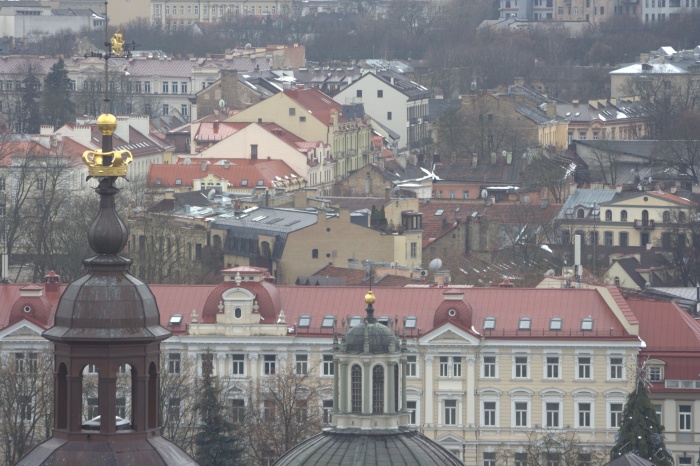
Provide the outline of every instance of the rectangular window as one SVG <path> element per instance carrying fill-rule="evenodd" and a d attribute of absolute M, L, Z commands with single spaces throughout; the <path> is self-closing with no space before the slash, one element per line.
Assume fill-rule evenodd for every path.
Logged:
<path fill-rule="evenodd" d="M 162 84 L 162 93 L 166 94 L 169 93 L 169 82 L 163 81 Z"/>
<path fill-rule="evenodd" d="M 145 81 L 144 84 L 144 93 L 151 93 L 151 85 L 150 81 Z"/>
<path fill-rule="evenodd" d="M 392 112 L 387 112 L 387 120 L 392 120 Z"/>
<path fill-rule="evenodd" d="M 297 355 L 295 356 L 296 368 L 296 374 L 302 375 L 306 375 L 308 371 L 308 355 Z"/>
<path fill-rule="evenodd" d="M 516 373 L 514 374 L 515 378 L 528 378 L 528 356 L 519 356 L 515 358 L 515 365 L 514 369 Z"/>
<path fill-rule="evenodd" d="M 462 373 L 461 357 L 454 357 L 453 360 L 453 377 L 461 377 Z"/>
<path fill-rule="evenodd" d="M 528 402 L 514 402 L 515 410 L 515 427 L 528 427 Z"/>
<path fill-rule="evenodd" d="M 168 398 L 167 411 L 167 415 L 169 422 L 177 422 L 180 418 L 180 408 L 181 402 L 180 398 L 174 397 L 170 397 L 172 398 Z"/>
<path fill-rule="evenodd" d="M 445 417 L 444 422 L 445 425 L 457 425 L 457 400 L 444 400 L 444 413 Z"/>
<path fill-rule="evenodd" d="M 623 357 L 610 357 L 610 371 L 609 378 L 612 380 L 623 380 Z"/>
<path fill-rule="evenodd" d="M 250 149 L 251 147 L 251 153 L 250 151 L 251 157 L 251 159 L 257 159 L 258 157 L 258 145 L 256 144 L 251 144 Z"/>
<path fill-rule="evenodd" d="M 483 455 L 483 466 L 496 466 L 496 453 L 494 452 L 484 452 Z"/>
<path fill-rule="evenodd" d="M 274 400 L 263 400 L 263 419 L 266 421 L 271 422 L 275 420 L 276 416 L 276 406 Z"/>
<path fill-rule="evenodd" d="M 578 364 L 577 379 L 591 379 L 591 357 L 584 357 L 578 356 Z"/>
<path fill-rule="evenodd" d="M 244 399 L 231 399 L 231 405 L 232 421 L 237 424 L 243 423 L 245 419 L 245 403 Z"/>
<path fill-rule="evenodd" d="M 551 428 L 558 428 L 560 424 L 559 423 L 559 408 L 560 404 L 557 402 L 550 403 L 546 403 L 546 427 Z"/>
<path fill-rule="evenodd" d="M 561 454 L 559 453 L 547 453 L 546 456 L 546 466 L 560 466 L 561 458 Z"/>
<path fill-rule="evenodd" d="M 527 461 L 527 453 L 515 453 L 514 462 L 514 466 L 527 466 L 528 462 Z"/>
<path fill-rule="evenodd" d="M 660 404 L 654 404 L 654 408 L 656 415 L 657 422 L 661 425 L 663 425 L 662 418 L 662 405 Z"/>
<path fill-rule="evenodd" d="M 379 98 L 383 98 L 383 90 L 377 90 L 377 97 Z"/>
<path fill-rule="evenodd" d="M 409 424 L 414 425 L 416 425 L 417 420 L 416 416 L 417 406 L 417 401 L 414 401 L 410 400 L 408 401 L 407 402 L 407 408 L 410 414 L 410 419 Z"/>
<path fill-rule="evenodd" d="M 649 381 L 654 382 L 659 382 L 663 380 L 663 369 L 661 366 L 657 365 L 652 365 L 647 368 L 647 374 Z"/>
<path fill-rule="evenodd" d="M 463 190 L 462 193 L 462 198 L 464 199 L 468 199 L 470 198 L 470 194 L 469 191 Z"/>
<path fill-rule="evenodd" d="M 553 357 L 549 356 L 551 357 L 546 357 L 546 378 L 550 379 L 554 378 L 555 379 L 559 379 L 559 357 Z"/>
<path fill-rule="evenodd" d="M 295 116 L 296 114 L 296 109 L 294 107 L 290 107 L 288 110 L 288 115 L 291 116 Z"/>
<path fill-rule="evenodd" d="M 245 375 L 245 354 L 232 354 L 232 375 L 237 376 L 241 376 Z"/>
<path fill-rule="evenodd" d="M 621 419 L 623 407 L 623 403 L 612 403 L 609 405 L 610 409 L 610 428 L 619 428 L 621 423 Z"/>
<path fill-rule="evenodd" d="M 334 375 L 334 371 L 333 356 L 331 355 L 323 355 L 323 362 L 322 375 L 325 376 L 330 376 Z"/>
<path fill-rule="evenodd" d="M 679 405 L 679 431 L 688 431 L 692 430 L 692 415 L 691 417 L 692 411 L 692 405 Z"/>
<path fill-rule="evenodd" d="M 186 104 L 181 104 L 181 108 L 180 112 L 183 116 L 187 116 L 188 114 L 188 105 Z"/>
<path fill-rule="evenodd" d="M 417 256 L 417 243 L 415 242 L 411 242 L 410 247 L 410 252 L 411 258 L 416 258 Z"/>
<path fill-rule="evenodd" d="M 626 232 L 620 232 L 619 235 L 619 246 L 628 246 L 628 233 Z"/>
<path fill-rule="evenodd" d="M 483 425 L 486 426 L 496 426 L 496 402 L 484 402 L 483 405 L 484 420 Z"/>
<path fill-rule="evenodd" d="M 178 82 L 172 82 L 172 92 L 173 94 L 177 94 L 178 92 Z"/>
<path fill-rule="evenodd" d="M 483 378 L 496 378 L 496 356 L 483 356 Z"/>
<path fill-rule="evenodd" d="M 163 104 L 162 107 L 162 115 L 166 116 L 169 115 L 169 105 L 167 104 Z"/>
<path fill-rule="evenodd" d="M 358 98 L 362 98 L 362 90 L 358 89 L 357 91 L 356 89 L 356 97 Z"/>
<path fill-rule="evenodd" d="M 591 427 L 591 403 L 578 403 L 578 427 Z"/>
<path fill-rule="evenodd" d="M 264 355 L 264 364 L 263 371 L 264 375 L 274 375 L 276 372 L 276 356 L 274 355 Z"/>
<path fill-rule="evenodd" d="M 33 417 L 33 408 L 32 397 L 28 395 L 21 395 L 17 397 L 18 411 L 20 420 L 25 421 L 32 421 Z"/>
<path fill-rule="evenodd" d="M 449 358 L 447 357 L 440 357 L 439 360 L 439 373 L 440 377 L 448 377 L 449 373 L 448 369 L 449 365 Z"/>
<path fill-rule="evenodd" d="M 417 375 L 417 356 L 413 355 L 408 355 L 407 358 L 406 372 L 408 377 L 416 377 Z"/>
<path fill-rule="evenodd" d="M 168 356 L 168 372 L 171 374 L 179 374 L 181 371 L 181 355 L 178 353 L 170 353 Z"/>
<path fill-rule="evenodd" d="M 323 408 L 323 418 L 322 420 L 324 424 L 328 425 L 332 423 L 333 406 L 333 402 L 332 398 L 327 400 L 323 400 L 322 404 Z"/>
<path fill-rule="evenodd" d="M 180 85 L 181 93 L 183 94 L 187 94 L 188 92 L 188 83 L 186 82 L 181 82 Z"/>

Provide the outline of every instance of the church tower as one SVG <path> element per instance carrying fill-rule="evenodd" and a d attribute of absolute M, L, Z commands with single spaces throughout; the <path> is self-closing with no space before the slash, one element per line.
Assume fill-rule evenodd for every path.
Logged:
<path fill-rule="evenodd" d="M 463 466 L 462 462 L 441 446 L 420 433 L 415 426 L 409 425 L 410 417 L 406 403 L 406 384 L 407 344 L 405 335 L 401 340 L 385 325 L 377 321 L 374 315 L 375 297 L 371 290 L 365 296 L 366 316 L 363 322 L 349 329 L 341 339 L 334 338 L 334 404 L 333 427 L 297 445 L 276 462 L 274 466 L 300 466 L 312 464 L 331 464 L 341 466 L 352 466 L 360 464 L 368 466 L 390 464 L 396 466 Z"/>
<path fill-rule="evenodd" d="M 159 391 L 160 343 L 171 334 L 159 324 L 160 316 L 156 301 L 148 286 L 129 273 L 131 260 L 119 255 L 127 243 L 128 230 L 115 210 L 116 180 L 126 175 L 126 169 L 133 156 L 127 151 L 115 151 L 112 146 L 112 134 L 116 128 L 117 120 L 112 114 L 103 114 L 96 120 L 103 137 L 101 151 L 84 153 L 83 157 L 89 168 L 89 174 L 99 181 L 95 190 L 100 197 L 100 207 L 88 233 L 88 241 L 96 255 L 83 261 L 87 273 L 66 287 L 58 305 L 54 325 L 43 334 L 54 343 L 54 421 L 52 438 L 35 448 L 19 461 L 18 465 L 50 465 L 63 464 L 86 465 L 192 465 L 196 464 L 186 453 L 160 435 L 160 395 Z M 96 373 L 97 387 L 96 417 L 84 421 L 84 374 L 87 368 Z M 121 395 L 129 400 L 126 419 L 118 418 L 118 389 L 119 372 L 130 381 L 130 392 Z"/>

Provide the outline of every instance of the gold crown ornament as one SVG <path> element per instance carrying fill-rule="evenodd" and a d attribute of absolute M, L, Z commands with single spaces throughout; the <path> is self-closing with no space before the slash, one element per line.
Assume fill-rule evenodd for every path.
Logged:
<path fill-rule="evenodd" d="M 127 167 L 133 160 L 133 156 L 130 151 L 126 150 L 120 151 L 116 150 L 108 152 L 98 151 L 85 151 L 83 154 L 83 159 L 88 168 L 89 177 L 122 177 L 127 175 Z M 111 136 L 116 129 L 117 124 L 117 120 L 115 116 L 110 114 L 101 114 L 97 120 L 97 126 L 100 132 L 105 136 Z"/>

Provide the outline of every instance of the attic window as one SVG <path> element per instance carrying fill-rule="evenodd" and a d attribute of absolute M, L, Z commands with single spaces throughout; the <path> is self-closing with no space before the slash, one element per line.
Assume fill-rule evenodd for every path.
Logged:
<path fill-rule="evenodd" d="M 243 179 L 241 182 L 241 186 L 246 186 L 248 185 L 248 181 L 247 179 Z"/>
<path fill-rule="evenodd" d="M 530 330 L 531 328 L 531 318 L 527 317 L 521 317 L 519 321 L 518 330 Z"/>
<path fill-rule="evenodd" d="M 259 181 L 258 179 L 257 186 L 263 186 L 264 184 L 264 180 L 260 179 Z"/>
<path fill-rule="evenodd" d="M 175 181 L 175 185 L 180 185 L 182 184 L 182 180 L 180 179 L 176 179 Z"/>
<path fill-rule="evenodd" d="M 388 327 L 389 326 L 390 318 L 387 316 L 382 316 L 378 318 L 378 321 L 379 323 Z"/>
<path fill-rule="evenodd" d="M 442 209 L 440 209 L 435 212 L 435 216 L 442 216 L 444 212 L 444 210 Z"/>
<path fill-rule="evenodd" d="M 404 328 L 416 328 L 417 322 L 417 318 L 413 316 L 410 316 L 406 318 L 404 326 L 406 327 Z"/>
<path fill-rule="evenodd" d="M 161 178 L 157 178 L 155 181 L 156 186 L 157 185 L 161 185 L 162 184 L 162 180 Z"/>
<path fill-rule="evenodd" d="M 28 305 L 27 305 L 23 307 L 23 311 L 26 313 L 27 313 L 31 312 L 32 308 Z"/>
<path fill-rule="evenodd" d="M 298 327 L 310 327 L 311 319 L 312 318 L 308 315 L 302 315 L 299 319 L 298 323 Z"/>
<path fill-rule="evenodd" d="M 589 317 L 582 319 L 581 324 L 581 330 L 584 331 L 592 331 L 593 327 L 593 319 Z"/>
<path fill-rule="evenodd" d="M 552 318 L 550 321 L 550 330 L 562 330 L 562 319 L 560 318 Z"/>
<path fill-rule="evenodd" d="M 183 314 L 177 313 L 175 314 L 174 314 L 170 317 L 168 325 L 172 326 L 181 324 L 183 318 Z"/>
<path fill-rule="evenodd" d="M 484 320 L 483 329 L 486 330 L 491 330 L 495 329 L 496 319 L 495 317 L 486 317 Z"/>
<path fill-rule="evenodd" d="M 324 328 L 328 328 L 333 327 L 335 321 L 335 317 L 333 316 L 325 316 L 322 321 L 322 327 Z"/>
<path fill-rule="evenodd" d="M 358 326 L 361 322 L 362 318 L 359 316 L 354 316 L 350 319 L 349 323 L 349 327 L 354 327 Z"/>

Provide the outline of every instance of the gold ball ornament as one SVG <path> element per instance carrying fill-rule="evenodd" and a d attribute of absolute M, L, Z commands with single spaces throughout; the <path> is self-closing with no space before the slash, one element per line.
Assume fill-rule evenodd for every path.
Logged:
<path fill-rule="evenodd" d="M 376 301 L 376 299 L 372 291 L 370 290 L 365 296 L 365 300 L 366 304 L 370 305 L 375 303 Z"/>
<path fill-rule="evenodd" d="M 108 136 L 113 134 L 116 129 L 117 125 L 117 118 L 111 114 L 106 113 L 99 116 L 97 120 L 97 126 L 99 130 L 103 135 Z"/>

